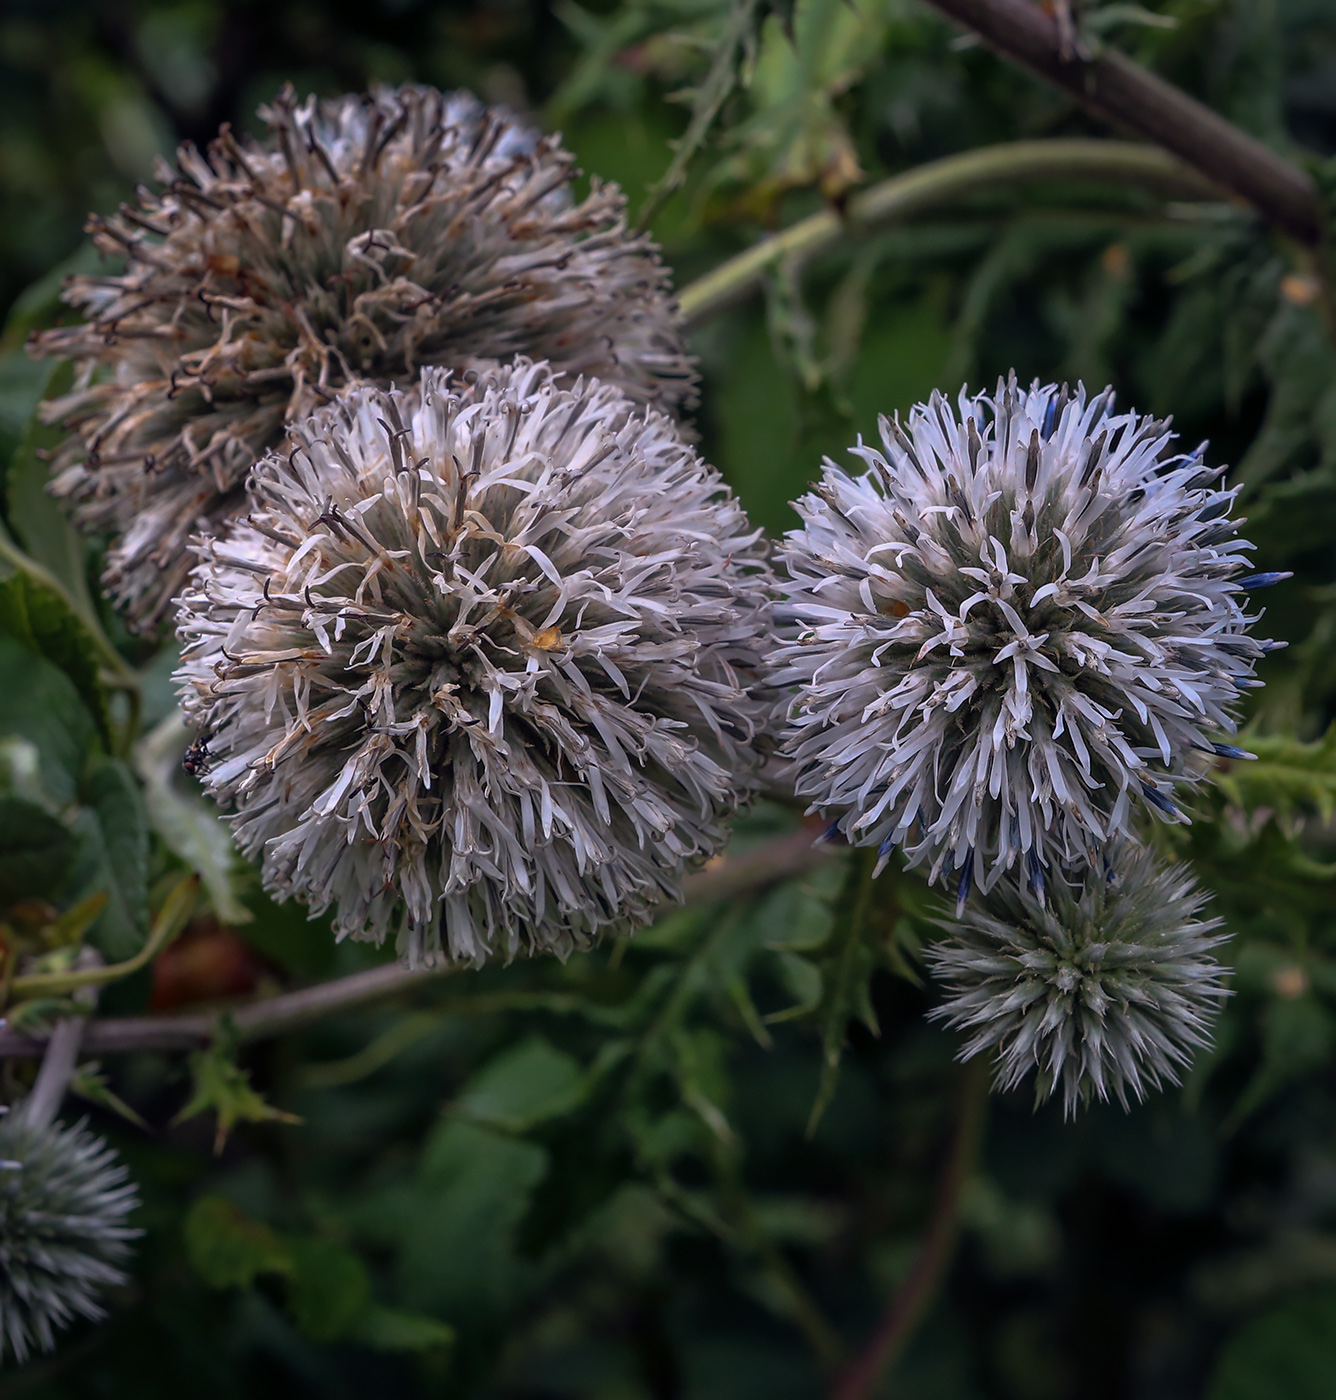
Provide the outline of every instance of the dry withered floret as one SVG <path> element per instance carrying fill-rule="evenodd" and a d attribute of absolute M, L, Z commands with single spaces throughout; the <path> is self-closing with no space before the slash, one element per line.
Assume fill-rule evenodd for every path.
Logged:
<path fill-rule="evenodd" d="M 626 232 L 623 196 L 615 186 L 597 184 L 579 204 L 571 196 L 574 162 L 555 136 L 543 137 L 468 95 L 410 86 L 366 97 L 297 101 L 290 88 L 260 112 L 270 130 L 262 143 L 238 138 L 226 127 L 205 155 L 187 144 L 159 173 L 162 189 L 91 225 L 99 248 L 125 258 L 124 274 L 73 279 L 65 297 L 88 319 L 38 336 L 33 352 L 76 362 L 76 387 L 47 406 L 46 413 L 74 431 L 56 458 L 53 490 L 72 501 L 79 526 L 112 539 L 105 584 L 136 626 L 154 625 L 190 569 L 186 541 L 196 530 L 216 531 L 242 509 L 244 479 L 258 457 L 282 444 L 287 425 L 351 383 L 411 384 L 425 365 L 465 369 L 522 355 L 549 361 L 560 376 L 596 375 L 640 402 L 672 410 L 689 402 L 695 386 L 665 271 L 651 242 Z"/>

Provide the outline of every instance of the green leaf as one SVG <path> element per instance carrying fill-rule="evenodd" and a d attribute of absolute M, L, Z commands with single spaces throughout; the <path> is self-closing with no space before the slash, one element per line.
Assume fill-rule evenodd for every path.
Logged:
<path fill-rule="evenodd" d="M 367 1306 L 370 1296 L 370 1283 L 365 1266 L 356 1254 L 334 1241 L 319 1238 L 306 1237 L 290 1239 L 288 1249 L 292 1267 L 289 1277 L 288 1304 L 301 1331 L 315 1342 L 332 1342 L 345 1335 Z"/>
<path fill-rule="evenodd" d="M 104 745 L 110 749 L 112 742 L 105 689 L 100 679 L 95 646 L 84 624 L 57 594 L 23 574 L 18 574 L 0 584 L 0 627 L 61 669 L 70 678 L 96 722 Z"/>
<path fill-rule="evenodd" d="M 290 1274 L 294 1267 L 292 1252 L 287 1244 L 269 1227 L 251 1219 L 221 1196 L 209 1195 L 197 1199 L 187 1215 L 184 1228 L 187 1257 L 195 1272 L 213 1288 L 249 1287 L 259 1274 Z"/>
<path fill-rule="evenodd" d="M 53 372 L 53 363 L 33 360 L 20 348 L 0 358 L 0 462 L 7 467 L 26 432 Z"/>
<path fill-rule="evenodd" d="M 349 1334 L 351 1339 L 374 1349 L 388 1352 L 421 1353 L 444 1349 L 454 1344 L 456 1337 L 454 1328 L 427 1315 L 373 1304 L 357 1318 Z"/>
<path fill-rule="evenodd" d="M 1336 1391 L 1336 1289 L 1326 1288 L 1290 1300 L 1253 1319 L 1226 1345 L 1207 1393 L 1208 1400 L 1320 1400 L 1328 1400 Z"/>
<path fill-rule="evenodd" d="M 529 1208 L 533 1192 L 548 1170 L 549 1154 L 540 1146 L 503 1135 L 481 1125 L 452 1118 L 441 1124 L 426 1143 L 416 1184 L 401 1200 L 395 1230 L 400 1242 L 401 1297 L 408 1305 L 455 1321 L 489 1315 L 518 1297 L 535 1267 L 518 1257 L 514 1242 L 516 1229 Z"/>
<path fill-rule="evenodd" d="M 93 720 L 69 676 L 15 638 L 0 634 L 0 736 L 25 738 L 35 747 L 39 760 L 41 790 L 55 803 L 73 802 L 96 734 Z"/>
<path fill-rule="evenodd" d="M 86 619 L 98 616 L 86 579 L 87 547 L 69 520 L 62 505 L 49 492 L 50 470 L 45 456 L 62 442 L 66 434 L 58 427 L 45 425 L 33 417 L 12 456 L 4 484 L 4 513 L 7 523 L 28 556 L 46 568 L 66 590 L 77 611 Z M 68 366 L 60 366 L 47 386 L 49 394 L 63 393 L 73 374 Z"/>
<path fill-rule="evenodd" d="M 91 930 L 90 938 L 112 961 L 129 959 L 142 947 L 149 930 L 148 870 L 149 838 L 142 794 L 127 766 L 117 759 L 98 759 L 80 788 L 83 807 L 72 822 L 83 843 L 71 882 L 71 899 L 102 890 L 108 895 L 108 904 Z"/>
<path fill-rule="evenodd" d="M 1320 1071 L 1328 1065 L 1336 1039 L 1336 1021 L 1328 1010 L 1311 994 L 1295 997 L 1277 997 L 1268 1002 L 1261 1015 L 1262 1059 L 1252 1079 L 1239 1098 L 1223 1126 L 1226 1131 L 1232 1130 L 1284 1087 L 1304 1075 Z"/>
<path fill-rule="evenodd" d="M 143 783 L 148 820 L 166 846 L 200 876 L 214 910 L 221 922 L 231 925 L 249 923 L 254 917 L 234 888 L 239 866 L 231 836 L 216 806 L 199 795 L 180 792 L 181 760 L 191 735 L 178 711 L 172 713 L 136 746 L 133 763 Z"/>
<path fill-rule="evenodd" d="M 31 332 L 55 324 L 63 315 L 68 318 L 74 314 L 64 303 L 62 295 L 67 279 L 74 275 L 107 271 L 107 257 L 98 250 L 90 239 L 80 244 L 76 250 L 23 290 L 13 301 L 3 331 L 3 342 L 13 348 L 11 355 L 23 358 L 49 374 L 52 365 L 51 361 L 31 361 L 22 348 L 22 343 Z"/>
<path fill-rule="evenodd" d="M 151 1131 L 147 1121 L 111 1089 L 97 1061 L 78 1067 L 70 1082 L 70 1092 L 116 1114 L 147 1133 Z"/>
<path fill-rule="evenodd" d="M 48 896 L 67 871 L 74 857 L 76 842 L 65 825 L 40 807 L 19 797 L 0 794 L 0 910 L 22 899 Z"/>
<path fill-rule="evenodd" d="M 897 911 L 887 892 L 892 888 L 890 879 L 874 880 L 875 853 L 861 848 L 851 853 L 830 940 L 817 963 L 822 977 L 821 1000 L 813 1013 L 821 1028 L 823 1044 L 822 1074 L 808 1123 L 808 1135 L 813 1134 L 833 1096 L 850 1020 L 859 1020 L 876 1035 L 878 1026 L 870 997 L 870 979 L 885 955 L 881 945 L 886 925 Z"/>
<path fill-rule="evenodd" d="M 1246 734 L 1238 739 L 1239 746 L 1256 754 L 1256 760 L 1221 760 L 1212 768 L 1211 777 L 1228 801 L 1248 812 L 1267 806 L 1284 815 L 1295 811 L 1318 814 L 1325 822 L 1336 810 L 1336 724 L 1319 741 L 1306 744 L 1290 736 Z"/>
<path fill-rule="evenodd" d="M 585 1081 L 578 1063 L 540 1037 L 531 1037 L 492 1061 L 467 1085 L 452 1107 L 458 1116 L 517 1134 L 539 1123 L 563 1115 L 579 1105 L 585 1095 Z"/>
<path fill-rule="evenodd" d="M 296 1116 L 273 1107 L 251 1086 L 249 1076 L 236 1062 L 236 1032 L 229 1029 L 230 1019 L 225 1017 L 222 1030 L 210 1048 L 191 1054 L 189 1064 L 193 1085 L 192 1096 L 172 1121 L 179 1123 L 210 1110 L 217 1115 L 215 1152 L 220 1153 L 231 1131 L 238 1122 L 258 1122 L 275 1121 L 295 1123 L 300 1121 Z"/>

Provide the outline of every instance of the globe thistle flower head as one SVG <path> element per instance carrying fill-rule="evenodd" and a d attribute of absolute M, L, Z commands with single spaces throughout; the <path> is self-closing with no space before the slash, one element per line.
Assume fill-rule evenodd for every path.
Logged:
<path fill-rule="evenodd" d="M 1200 777 L 1220 734 L 1233 732 L 1238 698 L 1267 644 L 1250 637 L 1242 590 L 1267 578 L 1244 578 L 1246 544 L 1229 515 L 1233 497 L 1197 454 L 1174 455 L 1168 425 L 1132 412 L 1115 413 L 1111 390 L 1088 400 L 1083 389 L 1018 388 L 1013 378 L 993 395 L 960 396 L 958 410 L 938 395 L 911 411 L 907 424 L 881 419 L 884 452 L 858 444 L 867 472 L 855 477 L 828 461 L 819 488 L 796 503 L 803 522 L 780 553 L 788 573 L 780 615 L 785 642 L 774 654 L 772 676 L 788 707 L 781 751 L 791 758 L 796 789 L 856 844 L 903 849 L 910 865 L 928 864 L 933 881 L 950 871 L 963 899 L 973 881 L 988 889 L 1006 870 L 1080 863 L 1087 848 L 1130 832 L 1138 812 L 1179 821 L 1173 785 Z"/>
<path fill-rule="evenodd" d="M 30 1125 L 20 1108 L 0 1119 L 0 1363 L 7 1353 L 21 1364 L 34 1349 L 51 1350 L 56 1334 L 78 1318 L 94 1320 L 105 1315 L 98 1297 L 104 1290 L 126 1282 L 120 1266 L 128 1252 L 128 1241 L 142 1233 L 125 1222 L 139 1202 L 126 1170 L 110 1147 L 83 1125 Z"/>
<path fill-rule="evenodd" d="M 1177 1082 L 1193 1051 L 1209 1043 L 1209 1026 L 1223 996 L 1224 970 L 1211 954 L 1227 937 L 1213 932 L 1222 921 L 1196 918 L 1206 900 L 1185 866 L 1158 867 L 1151 852 L 1120 841 L 1078 875 L 1046 881 L 1042 891 L 1023 878 L 1008 875 L 985 896 L 976 892 L 954 920 L 943 921 L 950 935 L 927 952 L 929 966 L 948 991 L 947 1000 L 929 1014 L 971 1034 L 960 1055 L 964 1060 L 987 1051 L 996 1054 L 996 1087 L 1011 1090 L 1033 1070 L 1038 1102 L 1060 1093 L 1066 1117 L 1091 1098 L 1143 1099 L 1147 1088 Z"/>
<path fill-rule="evenodd" d="M 521 355 L 550 361 L 559 376 L 598 375 L 640 401 L 672 408 L 690 401 L 695 386 L 665 272 L 651 243 L 626 231 L 623 196 L 615 186 L 597 184 L 578 205 L 570 194 L 575 165 L 556 137 L 542 137 L 468 95 L 411 86 L 363 97 L 298 102 L 289 88 L 260 113 L 270 130 L 263 142 L 239 139 L 226 127 L 205 154 L 184 145 L 175 168 L 161 166 L 162 189 L 91 225 L 100 248 L 126 260 L 123 275 L 75 278 L 65 295 L 88 319 L 38 336 L 35 353 L 72 359 L 81 371 L 74 391 L 48 405 L 48 414 L 75 431 L 55 461 L 54 491 L 70 499 L 82 527 L 112 537 L 106 586 L 140 626 L 153 625 L 185 578 L 186 541 L 197 528 L 215 529 L 244 507 L 243 480 L 256 459 L 281 445 L 287 425 L 353 382 L 412 383 L 423 365 L 464 369 Z"/>
<path fill-rule="evenodd" d="M 668 419 L 591 380 L 561 389 L 548 367 L 519 363 L 457 390 L 444 372 L 426 370 L 413 397 L 361 388 L 301 426 L 291 458 L 268 457 L 253 474 L 253 511 L 225 540 L 207 542 L 182 606 L 184 708 L 208 740 L 207 788 L 232 808 L 240 847 L 261 857 L 269 889 L 336 912 L 337 934 L 380 941 L 392 929 L 411 962 L 444 955 L 466 963 L 543 949 L 563 954 L 599 934 L 645 924 L 658 903 L 678 896 L 683 871 L 721 847 L 727 819 L 747 792 L 765 707 L 753 697 L 771 585 L 758 532 Z"/>

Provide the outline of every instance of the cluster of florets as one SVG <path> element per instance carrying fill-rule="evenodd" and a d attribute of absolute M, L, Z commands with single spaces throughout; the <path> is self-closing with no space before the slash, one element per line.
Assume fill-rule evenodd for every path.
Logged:
<path fill-rule="evenodd" d="M 547 367 L 521 364 L 459 387 L 442 371 L 426 371 L 415 395 L 358 389 L 304 423 L 290 457 L 269 456 L 252 474 L 252 512 L 223 539 L 207 541 L 182 611 L 184 708 L 210 739 L 209 789 L 236 812 L 233 829 L 243 850 L 259 856 L 271 891 L 299 895 L 318 911 L 334 905 L 338 934 L 379 940 L 392 929 L 413 961 L 436 954 L 471 962 L 546 948 L 563 954 L 601 932 L 633 929 L 680 889 L 682 872 L 723 845 L 726 820 L 748 789 L 764 715 L 749 690 L 760 667 L 769 578 L 758 536 L 724 486 L 660 413 L 640 409 L 614 388 L 586 380 L 561 389 Z"/>
<path fill-rule="evenodd" d="M 1111 390 L 1092 398 L 1052 386 L 1021 390 L 1012 378 L 991 395 L 960 395 L 958 410 L 940 396 L 881 426 L 884 451 L 857 446 L 868 470 L 855 477 L 828 461 L 819 488 L 796 504 L 804 525 L 782 546 L 781 636 L 770 671 L 781 696 L 782 743 L 796 790 L 852 844 L 876 847 L 880 865 L 898 848 L 934 881 L 947 876 L 956 898 L 956 936 L 934 959 L 954 990 L 948 1018 L 974 1031 L 965 1054 L 997 1047 L 1005 1086 L 1037 1066 L 1042 1096 L 1060 1084 L 1069 1109 L 1078 1096 L 1136 1093 L 1168 1076 L 1201 1039 L 1220 986 L 1186 875 L 1155 872 L 1135 843 L 1144 817 L 1184 821 L 1174 790 L 1203 777 L 1215 756 L 1250 757 L 1216 736 L 1234 733 L 1239 699 L 1268 643 L 1252 638 L 1243 593 L 1280 575 L 1249 575 L 1232 496 L 1198 452 L 1176 455 L 1167 423 L 1114 409 Z M 1134 888 L 1140 880 L 1164 902 L 1153 918 Z"/>
<path fill-rule="evenodd" d="M 8 1352 L 21 1364 L 34 1349 L 50 1350 L 56 1334 L 77 1318 L 98 1319 L 105 1314 L 98 1297 L 107 1289 L 126 1282 L 120 1265 L 128 1254 L 128 1242 L 140 1233 L 125 1222 L 138 1202 L 134 1187 L 112 1149 L 82 1125 L 32 1125 L 20 1108 L 0 1119 L 0 1363 Z"/>
<path fill-rule="evenodd" d="M 1017 866 L 1078 865 L 1117 836 L 1128 836 L 1140 810 L 1175 820 L 1174 786 L 1201 777 L 1220 733 L 1233 733 L 1238 699 L 1266 645 L 1247 634 L 1251 621 L 1241 602 L 1247 545 L 1228 514 L 1234 496 L 1197 454 L 1173 455 L 1167 424 L 1132 413 L 1115 414 L 1110 391 L 1092 399 L 1051 387 L 1023 391 L 1011 382 L 991 396 L 961 397 L 958 414 L 940 394 L 910 413 L 908 424 L 882 419 L 884 451 L 858 446 L 868 471 L 854 477 L 828 461 L 819 490 L 797 502 L 803 524 L 780 551 L 788 572 L 781 615 L 789 637 L 775 656 L 774 683 L 793 690 L 783 738 L 798 794 L 835 819 L 851 843 L 903 849 L 910 863 L 987 889 Z"/>
<path fill-rule="evenodd" d="M 1113 842 L 1100 861 L 1081 872 L 1074 887 L 1064 878 L 1049 880 L 1042 891 L 1012 879 L 1000 882 L 986 899 L 971 900 L 956 919 L 945 921 L 950 936 L 930 950 L 927 961 L 949 995 L 931 1014 L 969 1033 L 961 1058 L 994 1052 L 999 1088 L 1013 1089 L 1033 1070 L 1038 1100 L 1059 1094 L 1067 1116 L 1088 1099 L 1116 1097 L 1123 1106 L 1166 1081 L 1176 1083 L 1192 1052 L 1208 1043 L 1208 1029 L 1223 996 L 1223 969 L 1212 953 L 1226 938 L 1215 931 L 1222 921 L 1196 918 L 1207 899 L 1184 866 L 1158 867 L 1150 850 Z"/>
<path fill-rule="evenodd" d="M 651 243 L 626 232 L 621 191 L 598 183 L 578 205 L 571 196 L 575 165 L 555 137 L 543 137 L 470 96 L 411 86 L 367 96 L 297 102 L 289 89 L 260 113 L 270 130 L 264 142 L 239 139 L 226 127 L 205 154 L 188 145 L 159 174 L 163 189 L 92 225 L 97 245 L 127 263 L 123 275 L 75 278 L 65 295 L 88 319 L 39 336 L 36 352 L 74 360 L 80 375 L 73 391 L 49 405 L 48 414 L 76 431 L 56 461 L 55 492 L 72 500 L 77 522 L 111 540 L 105 584 L 136 625 L 154 625 L 184 582 L 192 534 L 219 531 L 244 508 L 244 481 L 255 460 L 281 445 L 288 426 L 351 383 L 412 384 L 423 365 L 461 370 L 522 355 L 549 361 L 560 376 L 596 375 L 640 402 L 674 408 L 690 400 L 695 383 L 663 268 Z"/>
<path fill-rule="evenodd" d="M 931 959 L 952 992 L 940 1014 L 973 1032 L 965 1054 L 996 1049 L 1004 1086 L 1037 1069 L 1041 1096 L 1135 1095 L 1178 1072 L 1221 992 L 1212 936 L 1186 874 L 1155 869 L 1137 842 L 1145 818 L 1183 819 L 1174 794 L 1232 748 L 1239 698 L 1268 644 L 1250 636 L 1246 552 L 1219 469 L 1174 450 L 1167 424 L 1052 386 L 930 402 L 883 426 L 857 477 L 830 463 L 784 547 L 779 602 L 758 534 L 667 413 L 690 402 L 695 381 L 655 249 L 625 231 L 621 193 L 598 185 L 577 205 L 566 152 L 469 97 L 409 87 L 368 98 L 274 102 L 264 143 L 222 134 L 205 155 L 184 147 L 159 192 L 95 225 L 99 245 L 126 257 L 123 275 L 76 279 L 67 296 L 88 320 L 41 336 L 37 350 L 76 361 L 76 386 L 47 410 L 71 429 L 52 483 L 87 529 L 110 536 L 107 585 L 139 626 L 179 609 L 184 707 L 201 734 L 192 761 L 274 893 L 332 911 L 339 936 L 397 940 L 411 962 L 568 951 L 647 922 L 692 866 L 718 851 L 775 727 L 797 792 L 847 839 L 953 885 L 957 920 Z M 762 674 L 779 707 L 757 700 Z"/>

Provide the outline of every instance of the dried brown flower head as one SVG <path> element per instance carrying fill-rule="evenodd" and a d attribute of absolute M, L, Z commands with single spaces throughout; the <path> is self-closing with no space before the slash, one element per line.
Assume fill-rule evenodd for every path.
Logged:
<path fill-rule="evenodd" d="M 626 233 L 622 192 L 599 182 L 578 205 L 571 196 L 574 162 L 555 137 L 542 137 L 469 96 L 407 86 L 366 97 L 298 101 L 289 88 L 260 113 L 270 129 L 264 142 L 238 139 L 226 126 L 206 154 L 183 145 L 176 168 L 160 165 L 161 193 L 140 190 L 138 204 L 90 224 L 99 247 L 126 260 L 122 275 L 74 278 L 65 296 L 88 319 L 38 336 L 33 353 L 72 359 L 80 370 L 74 390 L 46 406 L 73 434 L 56 459 L 53 490 L 72 501 L 81 528 L 112 537 L 105 584 L 138 627 L 154 625 L 189 572 L 188 538 L 198 530 L 214 531 L 243 508 L 243 482 L 256 459 L 282 443 L 288 424 L 353 383 L 413 383 L 423 365 L 461 370 L 522 355 L 548 361 L 562 378 L 594 375 L 642 403 L 673 409 L 691 400 L 695 377 L 677 323 L 667 275 L 651 242 Z"/>

